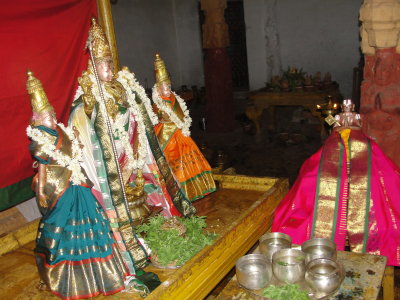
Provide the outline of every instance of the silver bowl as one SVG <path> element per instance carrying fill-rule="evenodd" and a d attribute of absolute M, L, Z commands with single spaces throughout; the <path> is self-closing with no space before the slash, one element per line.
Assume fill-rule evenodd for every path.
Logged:
<path fill-rule="evenodd" d="M 267 233 L 260 237 L 259 242 L 259 248 L 261 253 L 264 254 L 272 263 L 272 255 L 276 252 L 281 249 L 291 248 L 292 241 L 290 236 L 286 234 L 278 232 L 274 232 L 270 233 Z"/>
<path fill-rule="evenodd" d="M 309 262 L 306 267 L 305 280 L 308 285 L 314 292 L 314 297 L 319 298 L 324 297 L 333 293 L 339 288 L 344 278 L 344 271 L 341 265 L 337 262 L 331 259 L 327 259 L 319 258 L 320 259 L 315 259 Z"/>
<path fill-rule="evenodd" d="M 282 249 L 274 253 L 272 257 L 272 267 L 273 273 L 278 280 L 287 283 L 295 283 L 300 281 L 304 279 L 305 271 L 305 254 L 301 250 L 295 249 Z"/>
<path fill-rule="evenodd" d="M 332 240 L 325 238 L 314 238 L 307 241 L 302 244 L 301 249 L 306 255 L 306 259 L 305 263 L 307 264 L 309 262 L 314 259 L 321 258 L 326 258 L 336 260 L 336 244 Z"/>
<path fill-rule="evenodd" d="M 260 254 L 250 254 L 240 257 L 236 263 L 236 274 L 238 283 L 244 287 L 251 290 L 256 290 L 264 288 L 270 281 L 272 276 L 271 266 L 267 259 L 264 255 Z"/>

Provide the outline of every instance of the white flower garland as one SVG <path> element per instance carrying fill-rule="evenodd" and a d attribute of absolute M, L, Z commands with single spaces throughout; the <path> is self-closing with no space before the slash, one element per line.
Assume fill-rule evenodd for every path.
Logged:
<path fill-rule="evenodd" d="M 119 130 L 116 133 L 121 140 L 125 146 L 125 150 L 129 150 L 127 152 L 128 164 L 134 169 L 142 169 L 145 163 L 145 160 L 147 156 L 147 141 L 146 130 L 143 119 L 142 115 L 139 110 L 138 106 L 135 100 L 135 93 L 129 87 L 129 81 L 125 77 L 121 76 L 123 71 L 119 71 L 117 80 L 123 85 L 127 95 L 127 100 L 136 122 L 139 144 L 138 142 L 137 158 L 138 159 L 134 160 L 134 155 L 132 147 L 130 146 L 128 133 L 125 131 L 123 127 L 117 128 L 115 129 Z M 130 73 L 125 71 L 125 73 L 131 74 Z M 138 94 L 143 98 L 142 95 Z M 146 104 L 146 100 L 144 103 Z M 151 109 L 151 103 L 150 106 Z"/>
<path fill-rule="evenodd" d="M 78 99 L 80 96 L 84 94 L 84 93 L 82 88 L 79 84 L 78 87 L 75 93 L 75 95 L 73 99 L 74 99 L 74 101 Z"/>
<path fill-rule="evenodd" d="M 136 158 L 131 145 L 130 141 L 129 132 L 125 130 L 125 123 L 118 120 L 118 114 L 116 121 L 112 124 L 113 132 L 114 136 L 120 140 L 125 153 L 128 160 L 128 166 L 133 169 L 142 169 L 145 163 L 146 158 L 147 154 L 147 140 L 144 123 L 143 122 L 140 114 L 133 114 L 136 122 L 138 137 L 138 148 Z M 128 101 L 131 106 L 131 101 L 128 100 Z M 121 118 L 122 120 L 124 116 L 122 114 Z M 134 106 L 134 110 L 136 110 Z M 137 104 L 134 102 L 135 105 Z"/>
<path fill-rule="evenodd" d="M 86 181 L 86 178 L 82 171 L 80 164 L 80 161 L 82 161 L 82 150 L 79 143 L 78 139 L 74 135 L 72 129 L 66 127 L 62 124 L 58 122 L 58 126 L 64 131 L 71 141 L 72 145 L 72 158 L 64 154 L 59 150 L 56 149 L 56 145 L 51 141 L 49 137 L 40 130 L 29 125 L 27 128 L 27 135 L 34 141 L 41 145 L 44 153 L 56 161 L 60 165 L 67 168 L 72 172 L 70 180 L 73 185 L 78 185 Z"/>
<path fill-rule="evenodd" d="M 127 91 L 131 90 L 131 89 L 138 94 L 144 103 L 145 107 L 153 125 L 157 125 L 159 121 L 157 116 L 154 112 L 152 108 L 151 101 L 147 95 L 144 89 L 139 83 L 135 77 L 133 73 L 132 73 L 127 70 L 122 70 L 117 73 L 117 80 L 122 84 L 123 84 Z M 126 84 L 123 83 L 126 82 Z"/>
<path fill-rule="evenodd" d="M 133 75 L 128 77 L 129 72 L 125 71 L 119 71 L 116 80 L 122 84 L 126 92 L 127 100 L 130 107 L 129 108 L 130 115 L 133 116 L 136 122 L 138 137 L 138 149 L 136 159 L 130 142 L 129 133 L 126 131 L 124 127 L 128 119 L 125 118 L 125 115 L 117 114 L 115 122 L 111 119 L 111 125 L 114 137 L 119 139 L 125 152 L 128 162 L 128 167 L 134 169 L 143 169 L 147 155 L 147 139 L 143 119 L 135 100 L 135 94 L 132 88 L 128 87 L 130 83 L 126 77 L 134 78 Z M 89 77 L 93 84 L 91 91 L 96 100 L 101 99 L 99 89 L 94 75 L 89 73 Z M 100 105 L 100 109 L 104 116 L 107 113 L 106 108 L 103 102 L 99 101 Z M 80 86 L 76 91 L 75 100 L 79 98 L 83 93 L 83 92 Z M 113 98 L 103 86 L 103 94 L 105 99 Z M 146 105 L 147 100 L 144 100 L 145 105 L 151 107 L 150 101 L 146 95 L 146 97 L 149 103 Z M 144 99 L 142 95 L 139 92 L 138 94 Z M 153 111 L 154 118 L 157 118 Z"/>
<path fill-rule="evenodd" d="M 152 97 L 154 102 L 158 108 L 167 114 L 172 122 L 180 129 L 181 129 L 184 136 L 190 136 L 190 128 L 192 121 L 188 110 L 184 100 L 178 95 L 175 92 L 171 91 L 175 97 L 179 104 L 183 112 L 184 116 L 183 121 L 177 116 L 170 106 L 166 104 L 161 97 L 158 92 L 157 86 L 155 83 L 152 90 Z"/>

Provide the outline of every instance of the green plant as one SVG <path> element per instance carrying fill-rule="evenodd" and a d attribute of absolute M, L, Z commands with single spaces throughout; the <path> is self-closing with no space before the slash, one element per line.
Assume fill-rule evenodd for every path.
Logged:
<path fill-rule="evenodd" d="M 299 71 L 297 68 L 292 67 L 288 67 L 287 71 L 284 72 L 282 77 L 288 81 L 290 90 L 293 91 L 295 90 L 296 86 L 301 86 L 303 83 L 305 78 L 306 72 L 303 72 L 302 67 Z"/>
<path fill-rule="evenodd" d="M 270 91 L 275 92 L 279 92 L 281 90 L 280 83 L 282 79 L 280 76 L 274 75 L 276 76 L 272 76 L 271 81 L 266 83 L 266 88 Z"/>
<path fill-rule="evenodd" d="M 300 287 L 296 284 L 284 284 L 286 285 L 279 286 L 271 285 L 264 289 L 263 292 L 263 296 L 271 299 L 278 300 L 287 300 L 291 299 L 302 300 L 308 300 L 309 298 L 307 292 L 300 289 Z"/>
<path fill-rule="evenodd" d="M 175 218 L 186 227 L 186 231 L 182 236 L 177 229 L 162 229 L 163 224 L 168 220 L 162 216 L 150 217 L 148 223 L 137 226 L 136 231 L 143 234 L 145 240 L 152 251 L 157 256 L 157 260 L 160 265 L 165 266 L 174 263 L 178 265 L 182 265 L 207 245 L 210 245 L 217 235 L 203 231 L 206 226 L 205 217 L 193 216 L 189 218 Z"/>

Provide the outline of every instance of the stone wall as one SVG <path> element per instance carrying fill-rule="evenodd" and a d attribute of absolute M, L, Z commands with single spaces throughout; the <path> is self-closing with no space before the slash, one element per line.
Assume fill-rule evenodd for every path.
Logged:
<path fill-rule="evenodd" d="M 351 97 L 352 77 L 353 67 L 357 66 L 360 58 L 358 13 L 363 0 L 243 0 L 245 16 L 248 64 L 249 71 L 250 89 L 262 88 L 270 78 L 290 66 L 301 68 L 311 74 L 321 71 L 322 73 L 331 72 L 334 81 L 338 81 L 345 97 Z M 198 10 L 200 0 L 120 0 L 112 9 L 118 48 L 122 65 L 128 65 L 136 74 L 142 85 L 147 81 L 150 88 L 154 81 L 152 67 L 154 53 L 159 51 L 166 62 L 176 88 L 183 84 L 204 86 L 203 57 Z"/>

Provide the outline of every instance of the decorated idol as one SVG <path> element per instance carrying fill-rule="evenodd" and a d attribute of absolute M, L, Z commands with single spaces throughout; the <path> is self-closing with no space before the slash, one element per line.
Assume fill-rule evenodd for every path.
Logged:
<path fill-rule="evenodd" d="M 184 195 L 173 175 L 158 145 L 153 127 L 158 121 L 152 109 L 150 100 L 131 72 L 126 67 L 114 74 L 110 48 L 102 28 L 92 19 L 88 42 L 91 55 L 88 68 L 78 80 L 79 84 L 69 122 L 70 126 L 75 126 L 80 132 L 81 141 L 84 145 L 83 154 L 83 165 L 89 177 L 94 183 L 93 192 L 106 211 L 125 262 L 131 274 L 135 274 L 137 267 L 142 267 L 146 262 L 147 254 L 138 242 L 133 226 L 149 215 L 151 209 L 158 206 L 166 217 L 177 215 L 189 216 L 196 211 Z"/>
<path fill-rule="evenodd" d="M 343 101 L 342 110 L 344 111 L 335 117 L 333 131 L 319 151 L 306 160 L 294 185 L 275 211 L 272 231 L 287 233 L 292 237 L 293 243 L 300 244 L 313 237 L 322 237 L 331 239 L 336 243 L 338 250 L 344 250 L 347 238 L 351 251 L 387 256 L 389 265 L 400 266 L 400 204 L 399 200 L 400 190 L 400 170 L 381 150 L 374 141 L 361 132 L 361 117 L 354 111 L 354 105 L 350 99 Z"/>
<path fill-rule="evenodd" d="M 159 54 L 155 55 L 154 67 L 156 83 L 153 88 L 152 95 L 153 101 L 157 109 L 160 121 L 155 127 L 155 130 L 158 140 L 166 158 L 172 169 L 174 174 L 181 184 L 187 197 L 191 201 L 195 201 L 216 190 L 215 183 L 212 176 L 211 167 L 195 143 L 190 137 L 190 127 L 192 121 L 185 103 L 181 97 L 171 90 L 171 82 L 164 62 L 161 58 Z"/>
<path fill-rule="evenodd" d="M 30 149 L 38 170 L 33 182 L 39 206 L 43 216 L 40 222 L 36 243 L 35 256 L 42 284 L 48 287 L 52 293 L 64 299 L 88 298 L 102 293 L 106 295 L 118 292 L 124 289 L 124 282 L 127 272 L 117 246 L 113 238 L 109 222 L 103 210 L 93 195 L 90 189 L 92 185 L 85 172 L 80 165 L 82 158 L 82 150 L 77 132 L 57 123 L 54 110 L 50 104 L 39 80 L 34 77 L 32 72 L 28 71 L 27 89 L 31 99 L 33 113 L 32 123 L 27 129 L 27 134 L 31 140 Z"/>
<path fill-rule="evenodd" d="M 338 127 L 353 129 L 357 130 L 361 128 L 361 118 L 360 114 L 354 112 L 354 108 L 355 106 L 352 101 L 351 99 L 345 99 L 342 104 L 341 107 L 342 108 L 342 112 L 336 115 L 335 118 L 335 122 L 332 126 L 337 129 L 335 130 L 339 130 L 342 129 Z"/>

